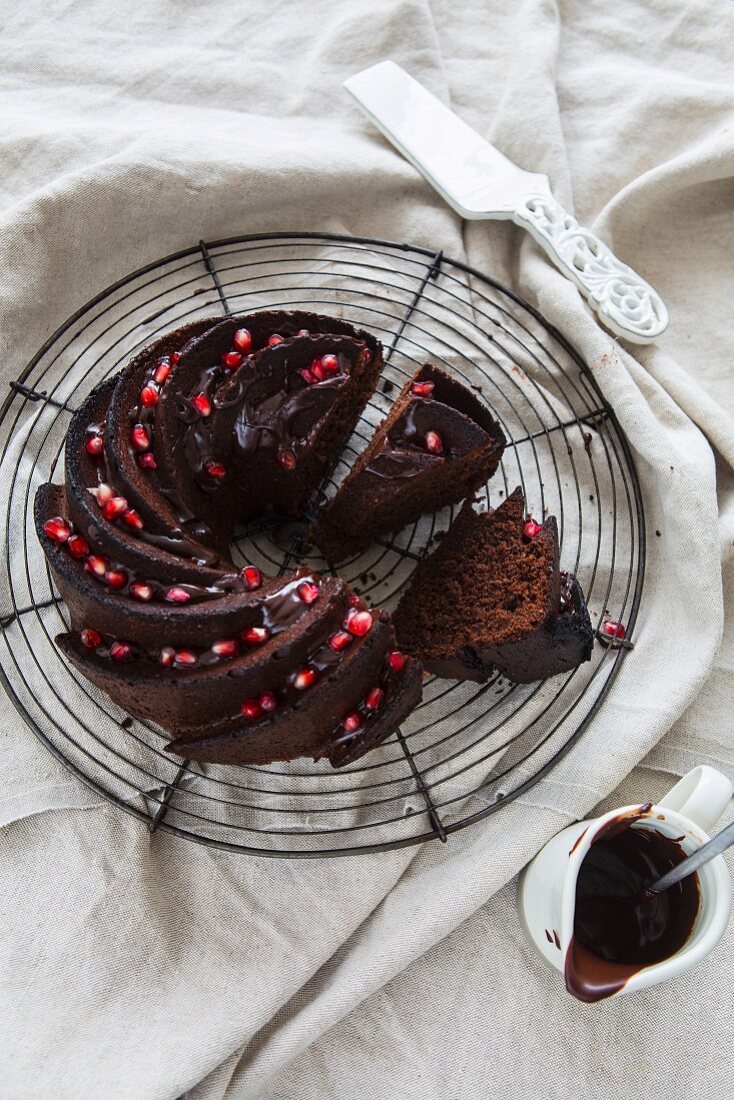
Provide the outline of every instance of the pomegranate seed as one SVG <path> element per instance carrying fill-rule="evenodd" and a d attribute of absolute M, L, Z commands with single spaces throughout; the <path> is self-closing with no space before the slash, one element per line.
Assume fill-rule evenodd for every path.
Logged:
<path fill-rule="evenodd" d="M 163 385 L 169 377 L 172 368 L 171 364 L 164 361 L 159 364 L 156 369 L 153 376 L 154 382 L 159 385 Z M 173 358 L 177 363 L 180 358 L 180 353 L 175 353 Z"/>
<path fill-rule="evenodd" d="M 104 518 L 109 521 L 117 518 L 128 510 L 128 502 L 124 497 L 118 496 L 109 499 L 104 505 L 102 511 Z"/>
<path fill-rule="evenodd" d="M 140 452 L 148 450 L 150 446 L 150 436 L 146 427 L 141 424 L 136 424 L 131 431 L 131 441 L 134 448 Z"/>
<path fill-rule="evenodd" d="M 104 577 L 107 571 L 109 564 L 108 560 L 104 557 L 99 555 L 90 555 L 85 562 L 85 570 L 99 577 Z"/>
<path fill-rule="evenodd" d="M 212 650 L 215 655 L 222 658 L 230 658 L 236 656 L 239 651 L 239 642 L 235 639 L 222 639 L 212 644 Z"/>
<path fill-rule="evenodd" d="M 329 353 L 322 356 L 320 361 L 322 367 L 327 374 L 337 373 L 339 370 L 339 361 L 337 355 Z"/>
<path fill-rule="evenodd" d="M 406 663 L 406 657 L 401 651 L 391 651 L 388 655 L 388 663 L 390 668 L 395 671 L 401 671 L 404 667 Z"/>
<path fill-rule="evenodd" d="M 347 648 L 352 642 L 352 635 L 344 631 L 340 631 L 331 636 L 328 643 L 331 649 L 337 652 L 341 652 Z"/>
<path fill-rule="evenodd" d="M 371 361 L 372 357 L 372 352 L 370 348 L 365 346 L 361 354 L 362 359 L 363 363 L 367 364 Z"/>
<path fill-rule="evenodd" d="M 300 337 L 302 337 L 310 335 L 310 334 L 309 330 L 304 328 L 296 331 L 295 336 Z"/>
<path fill-rule="evenodd" d="M 373 624 L 373 615 L 368 611 L 353 611 L 348 617 L 346 624 L 346 629 L 352 634 L 356 636 L 364 636 L 369 632 Z"/>
<path fill-rule="evenodd" d="M 211 412 L 211 402 L 207 395 L 203 393 L 198 393 L 192 400 L 192 404 L 196 411 L 203 417 L 208 417 Z"/>
<path fill-rule="evenodd" d="M 308 385 L 314 385 L 318 380 L 317 378 L 310 369 L 301 369 L 299 372 Z"/>
<path fill-rule="evenodd" d="M 80 638 L 83 645 L 88 648 L 94 648 L 98 646 L 102 643 L 102 637 L 95 629 L 88 628 L 81 631 Z"/>
<path fill-rule="evenodd" d="M 277 453 L 277 460 L 282 468 L 288 470 L 292 470 L 296 467 L 297 461 L 296 456 L 293 450 L 288 448 L 280 447 Z"/>
<path fill-rule="evenodd" d="M 129 643 L 120 641 L 114 641 L 110 647 L 110 656 L 113 660 L 120 661 L 128 660 L 132 655 L 132 648 Z"/>
<path fill-rule="evenodd" d="M 175 649 L 169 645 L 161 649 L 160 656 L 160 663 L 165 666 L 168 667 L 172 666 L 175 659 L 176 653 Z"/>
<path fill-rule="evenodd" d="M 216 479 L 223 479 L 227 474 L 226 468 L 222 463 L 210 462 L 205 465 L 205 472 L 208 477 Z"/>
<path fill-rule="evenodd" d="M 137 461 L 140 468 L 145 469 L 157 469 L 157 463 L 151 451 L 137 456 Z"/>
<path fill-rule="evenodd" d="M 230 351 L 223 354 L 221 358 L 222 363 L 228 370 L 233 370 L 239 367 L 243 360 L 243 356 L 237 351 Z"/>
<path fill-rule="evenodd" d="M 189 650 L 184 649 L 176 651 L 174 659 L 174 666 L 181 667 L 190 667 L 196 664 L 198 659 L 196 654 Z"/>
<path fill-rule="evenodd" d="M 270 691 L 267 691 L 261 694 L 259 701 L 262 710 L 267 713 L 271 713 L 277 709 L 277 698 L 274 692 Z"/>
<path fill-rule="evenodd" d="M 241 706 L 241 712 L 248 721 L 253 721 L 262 716 L 262 709 L 259 700 L 254 698 L 249 698 L 244 700 Z"/>
<path fill-rule="evenodd" d="M 262 644 L 267 641 L 270 635 L 269 629 L 265 627 L 258 627 L 252 626 L 242 633 L 242 637 L 245 643 L 249 646 L 257 646 Z"/>
<path fill-rule="evenodd" d="M 53 541 L 59 544 L 63 544 L 71 537 L 72 531 L 70 524 L 62 517 L 57 516 L 45 521 L 43 531 Z"/>
<path fill-rule="evenodd" d="M 529 541 L 535 537 L 542 529 L 541 525 L 539 524 L 530 517 L 528 517 L 524 523 L 523 532 L 524 538 Z"/>
<path fill-rule="evenodd" d="M 176 351 L 171 354 L 170 360 L 172 365 L 177 365 L 180 361 L 182 357 L 182 351 Z"/>
<path fill-rule="evenodd" d="M 298 586 L 297 593 L 301 601 L 308 605 L 314 602 L 317 598 L 320 591 L 319 586 L 311 582 L 305 581 Z"/>
<path fill-rule="evenodd" d="M 310 371 L 317 381 L 323 381 L 327 376 L 327 372 L 324 368 L 320 359 L 315 359 L 311 362 Z"/>
<path fill-rule="evenodd" d="M 158 390 L 154 386 L 149 384 L 142 389 L 141 394 L 141 402 L 144 407 L 151 408 L 157 405 L 159 398 Z"/>
<path fill-rule="evenodd" d="M 275 346 L 283 342 L 285 338 L 279 334 L 273 334 L 268 338 L 267 342 L 267 346 Z"/>
<path fill-rule="evenodd" d="M 240 577 L 246 590 L 253 591 L 259 588 L 263 582 L 263 575 L 260 569 L 255 566 L 249 565 L 240 570 Z"/>
<path fill-rule="evenodd" d="M 434 454 L 441 454 L 444 449 L 443 442 L 439 434 L 434 431 L 427 431 L 425 438 L 425 447 L 428 452 Z"/>
<path fill-rule="evenodd" d="M 348 603 L 350 607 L 355 608 L 359 608 L 362 603 L 361 599 L 357 594 L 352 593 L 348 599 Z"/>
<path fill-rule="evenodd" d="M 411 394 L 420 397 L 429 397 L 434 388 L 434 383 L 430 382 L 420 382 L 416 381 L 411 384 L 410 390 Z"/>
<path fill-rule="evenodd" d="M 191 598 L 189 593 L 182 587 L 174 586 L 166 594 L 165 599 L 170 602 L 181 603 L 187 603 Z"/>
<path fill-rule="evenodd" d="M 125 525 L 134 530 L 142 530 L 144 525 L 140 515 L 133 509 L 129 509 L 122 515 L 122 521 Z"/>
<path fill-rule="evenodd" d="M 624 639 L 626 635 L 626 629 L 623 624 L 612 620 L 606 620 L 603 624 L 601 628 L 603 634 L 611 638 Z"/>
<path fill-rule="evenodd" d="M 378 709 L 382 702 L 385 694 L 383 690 L 378 687 L 374 687 L 367 695 L 365 699 L 365 706 L 370 710 L 374 710 Z"/>
<path fill-rule="evenodd" d="M 85 445 L 86 452 L 91 456 L 98 457 L 103 454 L 104 442 L 102 435 L 92 435 L 87 441 Z"/>
<path fill-rule="evenodd" d="M 135 598 L 143 602 L 149 602 L 153 597 L 154 591 L 151 585 L 144 582 L 136 582 L 130 585 L 129 592 Z"/>
<path fill-rule="evenodd" d="M 78 559 L 85 558 L 89 553 L 89 546 L 86 540 L 83 536 L 77 534 L 69 538 L 66 545 L 69 552 L 73 558 Z"/>
<path fill-rule="evenodd" d="M 250 350 L 252 346 L 252 337 L 249 330 L 245 328 L 241 328 L 234 333 L 233 342 L 238 351 L 247 354 Z"/>
<path fill-rule="evenodd" d="M 343 725 L 347 732 L 355 732 L 362 726 L 362 719 L 358 712 L 351 712 L 343 719 Z"/>
<path fill-rule="evenodd" d="M 105 581 L 112 589 L 121 589 L 127 584 L 128 576 L 124 570 L 108 570 L 105 575 Z"/>
<path fill-rule="evenodd" d="M 115 491 L 112 486 L 105 483 L 100 483 L 95 490 L 90 490 L 96 498 L 98 504 L 101 506 L 115 496 Z"/>
<path fill-rule="evenodd" d="M 311 686 L 318 679 L 318 674 L 315 669 L 308 667 L 299 672 L 294 679 L 294 685 L 297 690 L 304 690 Z"/>

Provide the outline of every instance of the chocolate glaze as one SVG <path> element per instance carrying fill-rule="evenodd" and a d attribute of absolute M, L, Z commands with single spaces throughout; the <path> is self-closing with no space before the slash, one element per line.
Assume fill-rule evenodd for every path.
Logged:
<path fill-rule="evenodd" d="M 670 839 L 656 829 L 633 824 L 650 815 L 650 804 L 614 818 L 597 833 L 581 866 L 577 880 L 574 931 L 565 959 L 565 978 L 568 991 L 582 1001 L 593 1002 L 610 996 L 619 991 L 635 973 L 676 953 L 690 936 L 698 914 L 700 893 L 698 876 L 694 874 L 659 895 L 645 890 L 646 886 L 682 861 L 685 853 L 676 839 Z"/>

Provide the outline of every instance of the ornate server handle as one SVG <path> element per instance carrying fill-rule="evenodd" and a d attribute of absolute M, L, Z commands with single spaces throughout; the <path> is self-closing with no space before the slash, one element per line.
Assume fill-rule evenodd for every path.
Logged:
<path fill-rule="evenodd" d="M 605 325 L 620 337 L 639 343 L 652 343 L 668 326 L 668 311 L 658 293 L 628 266 L 620 261 L 604 243 L 590 231 L 584 228 L 553 198 L 539 195 L 528 197 L 513 216 L 513 220 L 531 233 L 561 270 L 571 278 L 597 311 Z"/>

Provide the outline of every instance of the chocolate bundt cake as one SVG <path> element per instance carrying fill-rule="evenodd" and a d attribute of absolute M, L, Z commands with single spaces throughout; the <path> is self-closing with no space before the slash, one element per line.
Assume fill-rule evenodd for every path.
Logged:
<path fill-rule="evenodd" d="M 42 485 L 34 502 L 37 529 L 52 572 L 71 617 L 71 631 L 56 640 L 68 659 L 130 713 L 155 721 L 172 736 L 169 751 L 202 761 L 260 764 L 309 755 L 342 767 L 385 739 L 421 699 L 421 665 L 397 650 L 387 613 L 373 611 L 340 580 L 298 570 L 267 579 L 255 565 L 236 569 L 228 554 L 235 524 L 273 508 L 282 515 L 299 515 L 336 458 L 375 385 L 383 361 L 379 341 L 344 322 L 308 313 L 279 311 L 222 320 L 208 319 L 175 330 L 141 351 L 123 371 L 94 390 L 73 417 L 66 440 L 65 486 Z"/>
<path fill-rule="evenodd" d="M 361 552 L 374 538 L 396 530 L 426 514 L 463 499 L 488 480 L 498 467 L 506 442 L 501 429 L 482 402 L 464 386 L 436 367 L 426 364 L 405 384 L 393 407 L 331 501 L 325 505 L 311 531 L 311 537 L 331 564 Z"/>
<path fill-rule="evenodd" d="M 559 547 L 555 517 L 548 517 L 542 525 L 525 516 L 525 501 L 520 487 L 496 510 L 477 514 L 468 500 L 435 552 L 421 562 L 393 617 L 400 648 L 422 661 L 426 668 L 443 677 L 484 681 L 496 670 L 514 682 L 530 682 L 571 670 L 591 657 L 593 633 L 584 597 L 576 578 L 559 570 Z"/>

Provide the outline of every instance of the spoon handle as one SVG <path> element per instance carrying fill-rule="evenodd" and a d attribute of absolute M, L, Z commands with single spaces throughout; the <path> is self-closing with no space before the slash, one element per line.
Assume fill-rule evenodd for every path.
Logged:
<path fill-rule="evenodd" d="M 734 820 L 716 835 L 655 882 L 648 886 L 647 890 L 656 893 L 660 893 L 692 874 L 712 859 L 719 855 L 734 843 Z"/>

